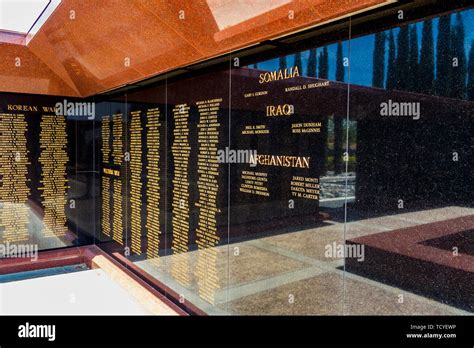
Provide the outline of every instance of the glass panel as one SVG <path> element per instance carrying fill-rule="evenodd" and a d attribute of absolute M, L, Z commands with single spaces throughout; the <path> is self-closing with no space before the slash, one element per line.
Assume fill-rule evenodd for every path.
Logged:
<path fill-rule="evenodd" d="M 2 247 L 2 257 L 22 257 L 37 257 L 37 251 L 93 243 L 95 227 L 95 212 L 94 201 L 96 193 L 90 191 L 94 183 L 94 166 L 93 155 L 94 137 L 93 104 L 87 102 L 84 109 L 65 109 L 65 104 L 75 105 L 78 100 L 53 97 L 12 94 L 2 94 L 0 105 L 0 144 L 1 148 L 0 173 L 2 186 L 0 192 L 0 243 Z"/>
<path fill-rule="evenodd" d="M 222 71 L 192 78 L 152 85 L 137 89 L 113 101 L 107 101 L 101 106 L 102 124 L 102 152 L 108 156 L 102 158 L 102 217 L 104 237 L 113 242 L 101 244 L 110 252 L 119 257 L 125 257 L 141 270 L 151 275 L 157 285 L 169 295 L 195 313 L 226 314 L 225 307 L 219 306 L 226 293 L 228 274 L 227 236 L 228 232 L 228 163 L 218 161 L 218 152 L 228 146 L 229 94 L 229 73 L 226 65 Z"/>
<path fill-rule="evenodd" d="M 97 153 L 100 160 L 100 174 L 101 200 L 100 204 L 101 218 L 101 233 L 97 236 L 102 248 L 110 252 L 116 252 L 123 255 L 128 254 L 127 233 L 128 217 L 126 213 L 128 209 L 127 189 L 125 184 L 128 166 L 128 162 L 125 162 L 126 142 L 125 134 L 126 126 L 126 95 L 122 95 L 112 98 L 102 98 L 97 100 L 97 118 L 100 123 L 100 129 L 101 141 L 97 147 Z"/>
<path fill-rule="evenodd" d="M 127 94 L 126 118 L 127 117 L 125 152 L 126 169 L 125 174 L 126 205 L 123 214 L 126 226 L 125 256 L 137 266 L 157 280 L 157 284 L 168 283 L 163 277 L 162 269 L 166 263 L 169 252 L 170 235 L 168 233 L 169 216 L 167 212 L 169 182 L 167 177 L 169 152 L 167 152 L 168 132 L 168 127 L 166 97 L 166 83 L 156 86 L 132 91 Z"/>
<path fill-rule="evenodd" d="M 170 286 L 179 294 L 181 301 L 190 302 L 206 313 L 211 314 L 227 314 L 221 303 L 227 292 L 228 276 L 228 164 L 218 159 L 218 152 L 228 147 L 229 93 L 229 72 L 226 65 L 222 71 L 213 72 L 176 82 L 168 82 L 167 95 L 168 142 L 166 148 L 168 152 L 168 204 L 167 209 L 169 218 L 167 226 L 168 244 L 169 252 L 162 270 L 165 274 Z"/>
<path fill-rule="evenodd" d="M 230 281 L 227 302 L 228 313 L 257 315 L 266 314 L 342 314 L 343 283 L 342 258 L 326 251 L 343 242 L 345 193 L 342 154 L 343 135 L 339 122 L 347 113 L 347 85 L 345 81 L 347 73 L 348 51 L 347 41 L 337 42 L 341 37 L 346 41 L 349 32 L 347 26 L 330 37 L 319 38 L 320 42 L 309 49 L 242 67 L 232 69 L 232 102 L 231 149 L 240 153 L 250 152 L 255 161 L 246 161 L 239 157 L 231 166 L 230 257 L 229 261 Z"/>
<path fill-rule="evenodd" d="M 100 224 L 100 187 L 97 178 L 98 167 L 97 144 L 100 143 L 100 134 L 96 126 L 95 102 L 87 99 L 81 101 L 85 107 L 86 114 L 80 114 L 77 116 L 68 116 L 66 124 L 68 137 L 67 150 L 70 157 L 70 161 L 68 167 L 68 200 L 66 206 L 66 212 L 70 226 L 76 231 L 77 238 L 72 242 L 75 246 L 93 244 Z M 60 154 L 55 149 L 52 154 L 54 158 Z M 56 181 L 55 175 L 50 174 L 50 180 Z"/>
<path fill-rule="evenodd" d="M 399 27 L 360 37 L 352 41 L 351 61 L 350 123 L 353 128 L 349 136 L 350 153 L 356 153 L 355 200 L 348 203 L 346 271 L 345 314 L 459 314 L 473 309 L 472 296 L 473 286 L 469 273 L 472 255 L 473 204 L 472 175 L 473 106 L 472 83 L 473 52 L 472 43 L 473 10 L 466 10 L 412 23 L 405 23 Z"/>

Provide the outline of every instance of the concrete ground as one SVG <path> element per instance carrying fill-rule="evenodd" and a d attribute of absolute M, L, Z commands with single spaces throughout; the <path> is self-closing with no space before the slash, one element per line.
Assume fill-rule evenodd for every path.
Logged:
<path fill-rule="evenodd" d="M 207 269 L 210 279 L 214 273 L 216 277 L 198 285 L 195 266 L 199 258 L 199 251 L 190 252 L 186 257 L 191 281 L 188 285 L 179 284 L 171 275 L 176 256 L 166 256 L 159 258 L 159 267 L 156 260 L 140 260 L 135 263 L 170 286 L 185 298 L 210 314 L 277 315 L 289 314 L 300 315 L 452 315 L 473 314 L 457 308 L 394 287 L 343 271 L 343 259 L 325 257 L 325 246 L 334 242 L 342 244 L 345 239 L 459 217 L 474 214 L 474 209 L 459 207 L 445 207 L 443 208 L 378 217 L 361 219 L 344 224 L 331 221 L 320 227 L 269 236 L 223 246 L 217 248 L 217 262 L 207 262 Z M 213 293 L 213 302 L 202 295 L 204 284 L 208 285 L 207 292 Z"/>
<path fill-rule="evenodd" d="M 150 313 L 125 290 L 110 278 L 108 274 L 99 269 L 43 277 L 0 284 L 0 315 L 146 315 Z"/>
<path fill-rule="evenodd" d="M 85 264 L 57 267 L 0 276 L 0 315 L 180 315 L 166 299 L 157 296 L 147 288 L 132 278 L 120 267 L 103 255 L 97 254 L 91 260 L 94 269 L 88 269 Z"/>

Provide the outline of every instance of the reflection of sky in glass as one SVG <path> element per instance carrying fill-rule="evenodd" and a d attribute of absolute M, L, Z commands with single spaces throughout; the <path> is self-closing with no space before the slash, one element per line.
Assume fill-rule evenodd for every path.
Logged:
<path fill-rule="evenodd" d="M 356 38 L 351 40 L 351 83 L 359 85 L 371 86 L 372 82 L 374 39 L 374 34 Z M 461 13 L 465 31 L 465 46 L 466 60 L 469 53 L 471 43 L 474 39 L 474 10 L 466 10 Z M 329 80 L 335 80 L 336 61 L 337 43 L 328 46 L 329 64 Z M 279 68 L 279 60 L 277 58 L 267 61 L 258 63 L 258 68 L 262 70 L 274 70 Z M 309 51 L 301 52 L 303 69 L 303 75 L 307 75 L 307 64 L 309 55 Z M 438 25 L 438 17 L 433 20 L 433 35 L 434 39 L 433 43 L 436 54 L 436 48 Z M 421 48 L 421 44 L 423 23 L 422 21 L 415 24 L 417 29 L 419 51 Z M 294 66 L 294 54 L 287 56 L 287 67 Z M 343 41 L 343 55 L 348 56 L 348 41 Z M 387 69 L 388 51 L 388 41 L 387 39 L 385 52 L 386 58 L 385 69 Z M 456 14 L 451 14 L 451 25 L 456 24 Z M 396 43 L 399 28 L 393 29 Z M 318 57 L 323 48 L 317 48 Z M 348 79 L 346 67 L 345 82 Z"/>

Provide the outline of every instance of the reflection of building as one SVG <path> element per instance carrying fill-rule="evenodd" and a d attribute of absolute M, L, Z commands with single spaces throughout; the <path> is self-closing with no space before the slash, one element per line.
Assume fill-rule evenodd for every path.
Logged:
<path fill-rule="evenodd" d="M 468 94 L 473 82 L 474 58 L 468 52 L 474 20 L 474 10 L 453 3 L 438 9 L 438 1 L 401 4 L 379 0 L 335 2 L 280 1 L 237 4 L 231 1 L 151 1 L 138 4 L 116 1 L 99 9 L 78 0 L 62 1 L 48 20 L 27 35 L 0 31 L 1 60 L 19 65 L 0 65 L 0 146 L 0 241 L 35 243 L 41 250 L 39 263 L 0 261 L 0 273 L 78 264 L 118 273 L 123 284 L 133 283 L 142 301 L 154 304 L 151 313 L 207 314 L 459 314 L 471 311 L 472 251 L 470 247 L 473 207 L 473 106 Z M 57 115 L 54 109 L 56 102 L 94 105 L 95 115 Z M 407 278 L 421 268 L 420 284 L 439 273 L 444 278 L 425 287 L 413 285 Z M 338 254 L 345 245 L 367 246 L 363 255 Z M 255 162 L 231 158 L 230 151 L 249 151 Z M 391 295 L 404 291 L 408 298 L 407 306 L 394 304 Z M 67 21 L 71 6 L 80 9 L 80 17 Z M 95 18 L 104 34 L 98 36 L 88 18 Z M 402 21 L 392 16 L 398 9 L 410 14 Z M 446 65 L 455 53 L 460 65 Z M 452 249 L 457 247 L 458 259 L 450 259 Z M 223 160 L 217 159 L 218 150 L 226 150 Z M 461 284 L 458 294 L 450 278 Z M 392 277 L 384 277 L 384 268 L 390 269 Z M 441 45 L 445 37 L 452 51 Z"/>

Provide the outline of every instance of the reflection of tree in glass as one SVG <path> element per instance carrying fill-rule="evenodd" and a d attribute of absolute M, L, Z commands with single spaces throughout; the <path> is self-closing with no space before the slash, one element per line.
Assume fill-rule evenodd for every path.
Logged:
<path fill-rule="evenodd" d="M 441 96 L 449 96 L 451 87 L 451 38 L 451 17 L 447 15 L 439 17 L 438 28 L 438 34 L 436 52 L 436 71 L 435 94 Z"/>
<path fill-rule="evenodd" d="M 373 87 L 382 88 L 384 87 L 385 71 L 385 48 L 386 36 L 385 32 L 377 32 L 375 35 L 375 39 L 373 57 L 373 76 L 372 83 Z"/>
<path fill-rule="evenodd" d="M 295 54 L 294 65 L 295 68 L 296 66 L 301 77 L 303 75 L 302 62 L 301 56 L 301 52 L 299 52 Z"/>
<path fill-rule="evenodd" d="M 308 77 L 317 77 L 316 71 L 317 67 L 317 53 L 315 48 L 314 48 L 310 50 L 309 59 L 308 57 L 307 73 Z"/>
<path fill-rule="evenodd" d="M 337 46 L 336 63 L 336 81 L 338 81 L 343 82 L 344 80 L 345 73 L 344 69 L 343 56 L 343 52 L 342 43 L 338 42 Z"/>
<path fill-rule="evenodd" d="M 461 13 L 457 13 L 455 23 L 451 24 L 451 15 L 442 16 L 438 19 L 437 32 L 437 44 L 434 48 L 433 21 L 429 20 L 423 21 L 421 47 L 418 44 L 417 24 L 400 27 L 396 39 L 393 31 L 376 33 L 374 39 L 372 87 L 383 87 L 383 79 L 385 78 L 385 88 L 390 89 L 395 89 L 462 99 L 468 97 L 466 82 L 467 64 L 465 44 L 465 29 Z M 385 77 L 385 43 L 388 35 L 388 63 Z"/>
<path fill-rule="evenodd" d="M 409 36 L 410 44 L 409 51 L 408 82 L 408 86 L 410 91 L 418 91 L 418 73 L 419 69 L 418 54 L 419 50 L 418 45 L 418 39 L 417 28 L 415 24 L 409 28 Z"/>
<path fill-rule="evenodd" d="M 319 58 L 319 66 L 318 77 L 322 79 L 328 79 L 329 64 L 328 61 L 328 49 L 326 45 L 320 53 Z"/>
<path fill-rule="evenodd" d="M 283 71 L 283 70 L 287 68 L 287 65 L 286 56 L 283 56 L 279 58 L 279 69 Z"/>
<path fill-rule="evenodd" d="M 468 73 L 467 94 L 467 98 L 474 101 L 474 39 L 471 43 L 470 51 L 469 54 Z"/>
<path fill-rule="evenodd" d="M 392 30 L 390 30 L 389 39 L 389 45 L 388 64 L 387 79 L 386 84 L 386 88 L 390 90 L 395 88 L 396 80 L 396 52 L 394 35 Z"/>
<path fill-rule="evenodd" d="M 433 31 L 432 20 L 424 21 L 422 31 L 422 39 L 420 57 L 420 62 L 418 79 L 419 83 L 417 91 L 428 94 L 433 94 L 434 82 L 434 56 L 433 35 Z"/>
<path fill-rule="evenodd" d="M 406 26 L 401 27 L 397 37 L 397 44 L 396 67 L 396 76 L 395 89 L 402 90 L 409 90 L 409 82 L 411 78 L 409 74 L 409 28 L 410 27 Z"/>
<path fill-rule="evenodd" d="M 452 64 L 452 76 L 451 81 L 452 85 L 451 90 L 451 97 L 461 99 L 465 99 L 466 77 L 466 55 L 464 43 L 465 37 L 464 26 L 460 12 L 456 16 L 456 24 L 451 31 Z"/>

